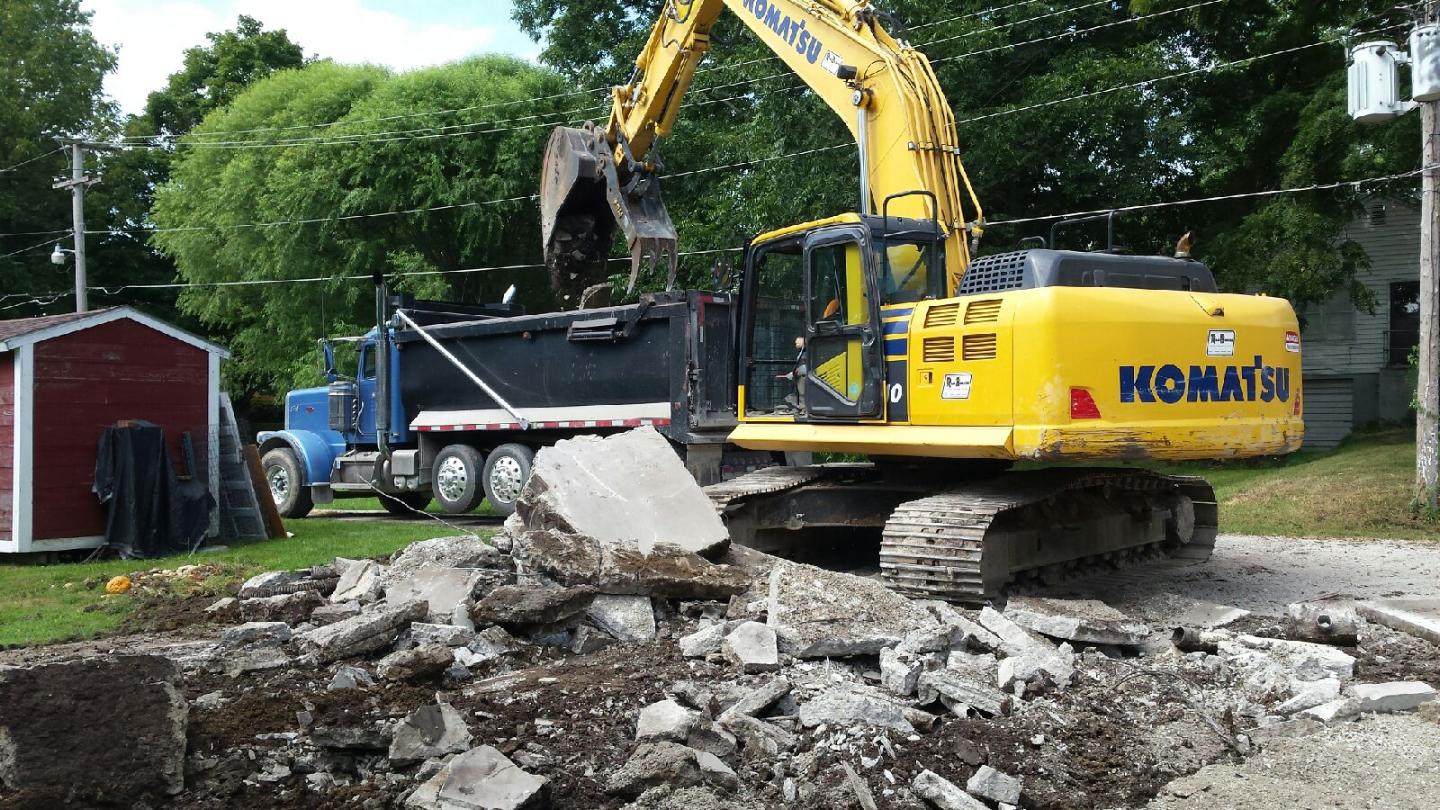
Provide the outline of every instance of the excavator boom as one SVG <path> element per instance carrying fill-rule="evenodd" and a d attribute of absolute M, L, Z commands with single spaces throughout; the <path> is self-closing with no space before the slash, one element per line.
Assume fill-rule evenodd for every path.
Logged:
<path fill-rule="evenodd" d="M 674 284 L 679 240 L 660 194 L 660 143 L 671 133 L 694 73 L 709 47 L 711 27 L 727 7 L 845 122 L 856 139 L 861 162 L 860 211 L 937 221 L 947 237 L 946 257 L 952 291 L 969 260 L 968 236 L 979 237 L 982 214 L 959 157 L 953 114 L 924 55 L 887 33 L 868 0 L 668 0 L 641 53 L 629 84 L 613 88 L 611 116 L 604 125 L 556 129 L 548 143 L 542 170 L 542 241 L 553 284 L 573 288 L 601 281 L 615 231 L 624 233 L 631 257 L 631 289 L 647 260 L 665 265 L 667 289 Z M 961 189 L 971 206 L 968 220 Z"/>

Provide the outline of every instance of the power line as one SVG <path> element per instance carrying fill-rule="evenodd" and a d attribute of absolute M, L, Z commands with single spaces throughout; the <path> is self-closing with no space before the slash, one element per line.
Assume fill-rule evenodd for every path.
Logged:
<path fill-rule="evenodd" d="M 987 221 L 986 227 L 1014 225 L 1115 212 L 1122 213 L 1216 202 L 1277 196 L 1323 190 L 1330 190 L 1349 187 L 1359 188 L 1365 185 L 1387 182 L 1418 176 L 1428 170 L 1440 168 L 1439 164 L 1405 172 L 1356 180 L 1331 182 L 1303 186 L 1214 196 L 1083 211 L 1078 211 L 1015 219 Z"/>
<path fill-rule="evenodd" d="M 37 243 L 24 248 L 0 255 L 0 259 L 8 258 L 48 245 L 54 240 L 47 238 Z M 63 233 L 70 233 L 68 230 Z"/>
<path fill-rule="evenodd" d="M 43 154 L 36 156 L 4 169 L 0 169 L 0 174 L 12 172 L 22 167 L 64 151 L 69 147 L 59 147 Z"/>

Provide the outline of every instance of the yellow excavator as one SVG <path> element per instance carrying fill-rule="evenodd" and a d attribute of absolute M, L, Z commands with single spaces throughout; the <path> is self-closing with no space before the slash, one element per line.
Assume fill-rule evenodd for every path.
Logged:
<path fill-rule="evenodd" d="M 1166 475 L 1135 466 L 1087 467 L 1085 463 L 1247 458 L 1294 452 L 1302 441 L 1300 342 L 1295 314 L 1284 299 L 1220 293 L 1209 269 L 1188 257 L 1138 257 L 1114 250 L 1078 252 L 1042 247 L 975 257 L 985 218 L 960 158 L 954 116 L 926 56 L 885 30 L 886 17 L 865 0 L 667 0 L 627 85 L 613 88 L 613 109 L 606 125 L 556 129 L 547 145 L 542 178 L 542 226 L 547 261 L 555 277 L 578 278 L 604 263 L 618 227 L 631 248 L 631 286 L 645 261 L 668 266 L 667 286 L 674 283 L 678 239 L 659 193 L 659 144 L 670 133 L 717 18 L 728 8 L 848 124 L 860 153 L 859 211 L 761 234 L 746 248 L 736 343 L 737 426 L 729 441 L 749 449 L 865 455 L 870 462 L 775 467 L 707 488 L 737 542 L 769 549 L 801 538 L 880 530 L 880 572 L 890 587 L 908 594 L 971 602 L 1103 566 L 1165 556 L 1207 560 L 1215 543 L 1218 509 L 1212 488 L 1199 477 Z"/>

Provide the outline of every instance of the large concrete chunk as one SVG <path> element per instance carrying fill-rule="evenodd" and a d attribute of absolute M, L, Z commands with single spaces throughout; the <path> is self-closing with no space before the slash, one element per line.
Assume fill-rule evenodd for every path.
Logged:
<path fill-rule="evenodd" d="M 602 594 L 595 597 L 586 612 L 587 618 L 599 628 L 617 640 L 631 642 L 647 641 L 655 638 L 657 631 L 651 598 L 647 596 Z"/>
<path fill-rule="evenodd" d="M 579 436 L 540 450 L 516 510 L 530 529 L 552 528 L 592 537 L 608 545 L 616 545 L 649 553 L 657 543 L 675 544 L 698 554 L 722 551 L 729 543 L 728 533 L 714 507 L 666 439 L 653 429 L 646 427 L 607 437 Z"/>
<path fill-rule="evenodd" d="M 429 610 L 424 602 L 412 602 L 405 604 L 381 608 L 303 633 L 296 637 L 299 649 L 318 663 L 325 663 L 347 657 L 375 651 L 393 643 L 400 632 L 413 622 L 423 620 Z"/>
<path fill-rule="evenodd" d="M 446 703 L 422 705 L 406 717 L 395 729 L 389 749 L 389 759 L 399 764 L 405 764 L 452 753 L 460 753 L 469 749 L 471 744 L 471 734 L 461 713 Z"/>
<path fill-rule="evenodd" d="M 536 810 L 546 802 L 547 779 L 525 772 L 498 750 L 488 745 L 478 747 L 457 756 L 437 772 L 406 799 L 406 806 L 418 810 Z"/>
<path fill-rule="evenodd" d="M 500 568 L 508 565 L 505 555 L 496 547 L 474 535 L 465 535 L 430 539 L 413 543 L 400 551 L 390 563 L 386 577 L 392 582 L 397 578 L 410 576 L 422 566 L 431 565 L 448 568 Z"/>
<path fill-rule="evenodd" d="M 420 601 L 427 603 L 431 622 L 446 623 L 452 619 L 457 605 L 468 603 L 480 579 L 479 573 L 473 569 L 446 567 L 427 563 L 411 569 L 401 576 L 389 575 L 385 594 L 388 602 L 393 603 Z"/>
<path fill-rule="evenodd" d="M 1437 691 L 1426 683 L 1413 681 L 1403 681 L 1378 684 L 1358 684 L 1353 687 L 1356 709 L 1361 712 L 1372 712 L 1379 713 L 1412 711 L 1422 704 L 1436 699 Z"/>
<path fill-rule="evenodd" d="M 333 603 L 348 601 L 372 602 L 379 598 L 383 586 L 382 579 L 384 567 L 370 560 L 348 561 L 330 598 Z"/>
<path fill-rule="evenodd" d="M 1021 790 L 1021 781 L 987 765 L 982 765 L 967 782 L 966 789 L 970 794 L 1002 804 L 1019 805 Z"/>
<path fill-rule="evenodd" d="M 794 646 L 786 651 L 803 658 L 877 655 L 881 649 L 896 645 L 911 632 L 936 627 L 937 623 L 926 610 L 874 580 L 791 562 L 781 562 L 771 570 L 767 622 L 773 628 L 785 628 L 784 637 Z"/>
<path fill-rule="evenodd" d="M 1421 598 L 1416 599 L 1391 599 L 1363 602 L 1356 604 L 1358 612 L 1372 621 L 1426 640 L 1440 646 L 1440 598 Z"/>
<path fill-rule="evenodd" d="M 662 785 L 675 789 L 699 784 L 702 778 L 700 766 L 696 759 L 696 751 L 678 743 L 661 741 L 641 744 L 623 766 L 612 774 L 606 788 L 608 792 L 627 798 L 635 798 L 648 789 Z"/>
<path fill-rule="evenodd" d="M 475 605 L 471 615 L 476 625 L 498 624 L 508 629 L 547 626 L 580 616 L 590 605 L 595 595 L 594 589 L 587 587 L 555 588 L 530 588 L 519 586 L 505 586 L 496 589 Z"/>
<path fill-rule="evenodd" d="M 851 685 L 829 690 L 800 705 L 798 715 L 803 726 L 812 728 L 821 724 L 837 724 L 843 726 L 867 726 L 892 729 L 907 734 L 914 733 L 914 727 L 906 718 L 905 707 L 895 702 L 876 690 L 861 686 Z"/>
<path fill-rule="evenodd" d="M 930 803 L 940 810 L 990 810 L 984 803 L 974 798 L 953 783 L 927 769 L 918 774 L 912 782 L 911 788 L 915 795 Z"/>
<path fill-rule="evenodd" d="M 995 687 L 977 682 L 961 672 L 947 668 L 927 671 L 919 676 L 919 687 L 922 695 L 932 691 L 948 701 L 964 705 L 989 716 L 1009 714 L 1012 703 L 1010 697 Z"/>
<path fill-rule="evenodd" d="M 778 642 L 775 630 L 757 622 L 744 622 L 729 633 L 722 644 L 722 650 L 727 658 L 742 667 L 742 671 L 748 674 L 775 670 L 779 669 Z"/>
<path fill-rule="evenodd" d="M 305 590 L 293 593 L 264 597 L 251 598 L 240 600 L 237 605 L 241 620 L 247 622 L 282 622 L 292 625 L 300 624 L 310 619 L 314 610 L 324 604 L 324 600 L 316 590 Z"/>
<path fill-rule="evenodd" d="M 1011 598 L 1003 611 L 1005 616 L 1025 629 L 1058 639 L 1084 643 L 1129 646 L 1138 646 L 1148 639 L 1152 629 L 1144 623 L 1135 620 L 1097 600 L 1070 600 L 1039 598 Z"/>
<path fill-rule="evenodd" d="M 183 789 L 188 707 L 176 686 L 176 666 L 163 657 L 146 655 L 94 658 L 20 668 L 0 668 L 0 782 L 12 790 L 30 790 L 34 806 L 150 805 L 140 797 L 150 794 L 177 794 Z"/>
<path fill-rule="evenodd" d="M 440 644 L 423 644 L 414 648 L 396 651 L 386 656 L 376 663 L 375 670 L 377 675 L 388 681 L 410 681 L 434 676 L 444 671 L 454 660 L 454 655 L 448 647 Z"/>
<path fill-rule="evenodd" d="M 1234 664 L 1256 670 L 1271 669 L 1278 665 L 1287 668 L 1291 676 L 1302 681 L 1314 681 L 1333 677 L 1344 681 L 1354 674 L 1355 658 L 1329 645 L 1245 635 L 1241 635 L 1232 640 L 1220 641 L 1217 652 Z"/>
<path fill-rule="evenodd" d="M 515 554 L 529 572 L 543 574 L 563 585 L 589 585 L 604 593 L 647 595 L 670 599 L 720 600 L 743 592 L 750 587 L 751 577 L 738 567 L 712 563 L 695 553 L 670 543 L 655 543 L 648 552 L 611 545 L 587 536 L 553 530 L 526 531 L 516 539 Z"/>
<path fill-rule="evenodd" d="M 672 700 L 666 699 L 642 708 L 637 721 L 636 740 L 663 739 L 679 742 L 684 742 L 699 720 L 699 714 L 684 707 Z"/>

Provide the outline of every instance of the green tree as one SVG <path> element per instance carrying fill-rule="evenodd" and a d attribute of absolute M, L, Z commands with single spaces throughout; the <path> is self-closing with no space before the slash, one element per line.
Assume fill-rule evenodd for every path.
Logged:
<path fill-rule="evenodd" d="M 379 272 L 393 277 L 397 290 L 423 296 L 495 301 L 510 283 L 518 283 L 524 301 L 549 306 L 543 270 L 436 274 L 478 267 L 533 263 L 539 260 L 538 215 L 530 196 L 537 189 L 541 151 L 557 101 L 529 103 L 528 99 L 565 92 L 564 83 L 556 75 L 508 58 L 486 57 L 395 76 L 380 68 L 318 62 L 259 81 L 212 114 L 180 145 L 172 179 L 158 190 L 152 216 L 159 227 L 188 229 L 156 233 L 153 242 L 174 260 L 183 280 L 199 283 L 324 277 L 330 282 L 191 288 L 179 303 L 210 329 L 228 332 L 237 358 L 227 366 L 233 384 L 247 390 L 279 390 L 315 381 L 314 339 L 320 335 L 364 331 L 373 321 L 370 275 Z M 348 219 L 359 215 L 439 207 L 446 210 Z M 253 223 L 319 221 L 259 228 Z M 498 204 L 478 204 L 511 197 L 522 200 Z"/>
<path fill-rule="evenodd" d="M 1415 117 L 1389 128 L 1365 128 L 1350 122 L 1345 109 L 1343 35 L 1352 30 L 1403 36 L 1407 12 L 1376 0 L 1235 0 L 1174 14 L 1189 2 L 1161 0 L 1103 3 L 1035 2 L 993 12 L 994 0 L 893 0 L 879 4 L 897 22 L 889 25 L 930 57 L 959 121 L 960 146 L 990 221 L 1330 182 L 1415 168 L 1419 156 Z M 1125 216 L 1118 241 L 1136 252 L 1168 253 L 1184 231 L 1196 231 L 1200 250 L 1228 289 L 1264 289 L 1304 304 L 1343 289 L 1366 267 L 1364 256 L 1337 236 L 1359 197 L 1352 190 L 1149 210 Z M 724 16 L 664 156 L 670 173 L 758 160 L 846 142 L 850 137 L 833 115 L 798 83 L 769 53 L 732 15 Z M 856 162 L 853 147 L 694 175 L 663 184 L 685 249 L 737 246 L 756 231 L 854 208 Z M 624 80 L 657 12 L 655 3 L 639 0 L 516 0 L 516 22 L 546 44 L 542 59 L 586 87 Z M 1049 221 L 1021 226 L 991 226 L 983 250 L 1011 250 L 1022 236 L 1049 234 Z M 1099 227 L 1067 230 L 1062 246 L 1102 248 Z M 708 275 L 708 260 L 681 264 L 692 284 Z M 1200 66 L 1234 62 L 1290 49 L 1295 51 L 1211 71 L 1193 72 Z"/>
<path fill-rule="evenodd" d="M 0 169 L 16 168 L 0 173 L 0 234 L 66 229 L 70 221 L 69 196 L 51 189 L 51 180 L 69 165 L 65 155 L 58 153 L 54 135 L 101 131 L 113 121 L 114 107 L 102 96 L 102 78 L 116 66 L 115 53 L 99 44 L 89 30 L 90 13 L 81 10 L 78 0 L 7 0 L 0 4 Z M 45 239 L 37 234 L 0 237 L 0 256 L 20 250 L 16 255 L 0 259 L 0 294 L 32 293 L 67 288 L 67 279 L 48 263 L 49 245 L 23 250 Z M 0 318 L 37 313 L 35 307 L 0 310 Z M 15 306 L 1 300 L 0 306 Z"/>

